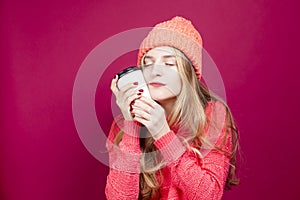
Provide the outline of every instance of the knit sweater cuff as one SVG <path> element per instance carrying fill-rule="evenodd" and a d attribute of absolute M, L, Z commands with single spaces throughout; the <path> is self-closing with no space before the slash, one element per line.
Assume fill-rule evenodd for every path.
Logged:
<path fill-rule="evenodd" d="M 139 123 L 132 120 L 133 121 L 126 121 L 125 119 L 123 129 L 124 133 L 121 141 L 119 144 L 119 148 L 113 148 L 110 152 L 110 167 L 113 169 L 120 171 L 131 173 L 140 173 L 140 158 L 141 154 L 139 138 L 138 139 L 140 129 L 140 125 Z"/>
<path fill-rule="evenodd" d="M 172 130 L 171 131 L 164 135 L 154 142 L 154 145 L 159 149 L 162 154 L 164 158 L 167 163 L 171 163 L 181 157 L 186 150 L 186 149 L 179 139 Z"/>
<path fill-rule="evenodd" d="M 130 152 L 140 153 L 140 143 L 139 139 L 140 129 L 141 126 L 140 123 L 132 120 L 125 120 L 124 123 L 124 134 L 122 140 L 119 147 L 125 149 Z"/>

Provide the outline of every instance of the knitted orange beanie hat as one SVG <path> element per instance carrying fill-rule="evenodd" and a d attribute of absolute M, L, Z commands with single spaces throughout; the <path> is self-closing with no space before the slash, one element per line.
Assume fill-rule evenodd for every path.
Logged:
<path fill-rule="evenodd" d="M 137 65 L 140 66 L 141 60 L 145 53 L 153 48 L 161 46 L 170 46 L 175 48 L 179 50 L 184 53 L 187 58 L 191 61 L 195 69 L 196 75 L 199 80 L 201 79 L 202 63 L 202 44 L 203 46 L 202 39 L 200 33 L 196 30 L 190 21 L 180 16 L 176 16 L 169 20 L 158 24 L 154 27 L 143 41 L 140 46 L 138 56 L 138 60 Z"/>

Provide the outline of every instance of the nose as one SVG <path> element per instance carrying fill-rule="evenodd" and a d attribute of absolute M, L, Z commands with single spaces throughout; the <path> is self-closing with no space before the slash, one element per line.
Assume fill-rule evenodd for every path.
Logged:
<path fill-rule="evenodd" d="M 153 64 L 151 72 L 152 76 L 161 76 L 163 72 L 161 71 L 163 71 L 162 66 L 158 63 L 154 63 L 154 66 Z"/>

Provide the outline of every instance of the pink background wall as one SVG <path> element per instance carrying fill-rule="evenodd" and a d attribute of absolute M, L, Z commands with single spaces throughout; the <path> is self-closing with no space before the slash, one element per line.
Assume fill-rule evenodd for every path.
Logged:
<path fill-rule="evenodd" d="M 190 19 L 203 36 L 204 46 L 216 63 L 222 75 L 226 89 L 228 102 L 240 128 L 242 152 L 244 160 L 240 166 L 241 185 L 225 193 L 223 199 L 300 199 L 299 146 L 299 75 L 299 23 L 295 20 L 299 18 L 297 1 L 251 1 L 247 0 L 241 1 L 193 1 L 189 0 L 179 1 L 82 1 L 50 1 L 43 3 L 39 1 L 13 1 L 3 0 L 0 4 L 1 36 L 0 95 L 1 99 L 0 132 L 0 199 L 7 200 L 61 200 L 104 199 L 104 188 L 108 168 L 97 160 L 86 150 L 78 136 L 72 116 L 72 90 L 77 71 L 88 53 L 102 41 L 119 32 L 134 28 L 150 26 L 177 15 L 181 15 Z M 111 78 L 118 69 L 136 63 L 135 51 L 115 61 L 105 72 L 106 76 L 101 78 L 96 95 L 96 108 L 99 121 L 108 131 L 112 119 L 112 115 L 109 107 L 111 95 L 109 88 Z"/>

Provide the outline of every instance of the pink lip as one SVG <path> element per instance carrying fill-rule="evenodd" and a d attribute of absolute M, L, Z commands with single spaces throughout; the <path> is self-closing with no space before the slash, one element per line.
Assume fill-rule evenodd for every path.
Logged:
<path fill-rule="evenodd" d="M 158 82 L 151 82 L 150 85 L 154 87 L 160 87 L 165 85 L 165 84 Z"/>

